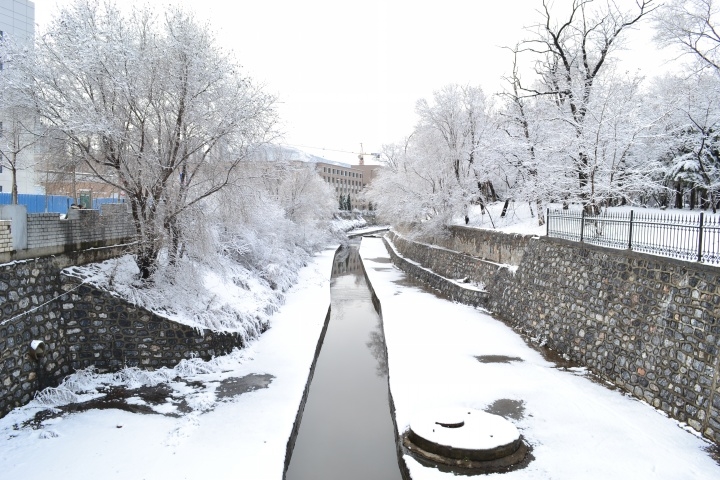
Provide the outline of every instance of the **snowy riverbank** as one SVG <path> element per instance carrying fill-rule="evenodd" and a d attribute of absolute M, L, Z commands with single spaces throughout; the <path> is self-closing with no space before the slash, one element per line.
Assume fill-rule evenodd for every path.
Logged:
<path fill-rule="evenodd" d="M 284 303 L 270 319 L 270 329 L 243 350 L 205 362 L 195 359 L 183 362 L 175 368 L 148 372 L 130 368 L 116 374 L 99 375 L 86 371 L 68 378 L 59 389 L 46 391 L 29 404 L 0 419 L 0 470 L 4 479 L 13 480 L 31 477 L 48 477 L 82 479 L 172 479 L 227 478 L 282 479 L 286 450 L 329 305 L 329 282 L 334 252 L 331 248 L 314 257 L 309 265 L 301 270 L 296 285 L 287 292 Z M 86 410 L 90 404 L 97 408 Z"/>
<path fill-rule="evenodd" d="M 505 479 L 628 479 L 649 478 L 673 480 L 684 479 L 712 479 L 720 477 L 720 467 L 705 450 L 710 445 L 649 406 L 593 381 L 584 369 L 564 369 L 547 360 L 507 326 L 483 311 L 444 300 L 409 285 L 404 274 L 389 263 L 389 258 L 381 239 L 364 238 L 360 252 L 369 278 L 382 306 L 384 331 L 387 344 L 391 393 L 395 403 L 397 426 L 402 434 L 417 413 L 430 409 L 448 407 L 466 407 L 503 414 L 515 424 L 531 447 L 534 458 L 526 468 L 501 475 Z M 410 456 L 404 455 L 413 480 L 454 479 L 451 474 L 422 466 Z"/>

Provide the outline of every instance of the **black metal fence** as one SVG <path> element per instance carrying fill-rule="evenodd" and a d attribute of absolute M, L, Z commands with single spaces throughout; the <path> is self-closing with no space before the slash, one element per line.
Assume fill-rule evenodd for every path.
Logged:
<path fill-rule="evenodd" d="M 628 212 L 607 212 L 597 215 L 588 215 L 584 211 L 554 210 L 547 209 L 547 236 L 614 248 L 623 249 L 711 264 L 720 264 L 720 215 L 707 215 L 703 212 L 696 214 L 674 214 L 639 212 L 632 210 Z"/>

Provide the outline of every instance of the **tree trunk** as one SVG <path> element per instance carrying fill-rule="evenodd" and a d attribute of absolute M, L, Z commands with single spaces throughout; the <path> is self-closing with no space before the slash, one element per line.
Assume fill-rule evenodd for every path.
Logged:
<path fill-rule="evenodd" d="M 537 199 L 536 202 L 538 214 L 538 226 L 542 226 L 546 224 L 545 210 L 543 206 L 543 203 L 541 199 Z"/>
<path fill-rule="evenodd" d="M 700 207 L 703 210 L 707 210 L 709 207 L 709 203 L 711 203 L 707 200 L 709 199 L 707 190 L 703 188 L 701 188 L 698 192 L 698 199 Z"/>
<path fill-rule="evenodd" d="M 12 175 L 11 198 L 11 204 L 16 205 L 18 204 L 18 197 L 17 176 L 17 172 L 15 168 L 12 168 L 11 171 Z"/>
<path fill-rule="evenodd" d="M 501 217 L 502 218 L 504 218 L 506 215 L 509 204 L 511 200 L 509 197 L 505 202 L 502 210 Z"/>
<path fill-rule="evenodd" d="M 140 275 L 141 279 L 146 280 L 150 279 L 156 268 L 157 252 L 154 246 L 148 244 L 149 243 L 141 243 L 138 249 L 136 262 L 140 271 Z"/>
<path fill-rule="evenodd" d="M 694 210 L 696 206 L 697 200 L 697 188 L 693 186 L 690 190 L 690 210 Z"/>
<path fill-rule="evenodd" d="M 684 194 L 681 181 L 677 181 L 675 185 L 675 203 L 674 208 L 681 209 L 683 208 L 683 198 Z"/>

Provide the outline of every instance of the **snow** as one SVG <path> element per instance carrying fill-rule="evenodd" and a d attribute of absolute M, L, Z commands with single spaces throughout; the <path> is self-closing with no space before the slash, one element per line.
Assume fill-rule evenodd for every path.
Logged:
<path fill-rule="evenodd" d="M 206 362 L 196 358 L 184 361 L 173 369 L 146 371 L 130 368 L 114 374 L 99 374 L 91 370 L 84 370 L 70 376 L 56 389 L 47 389 L 28 405 L 14 410 L 0 420 L 0 469 L 3 479 L 39 478 L 108 479 L 237 479 L 281 479 L 283 474 L 286 449 L 330 302 L 329 283 L 334 250 L 325 250 L 300 272 L 297 284 L 288 291 L 284 303 L 271 318 L 270 329 L 244 348 Z M 53 417 L 23 426 L 38 413 L 47 409 L 58 412 L 66 403 L 104 398 L 102 389 L 115 385 L 136 388 L 142 386 L 167 385 L 169 389 L 166 400 L 156 405 L 144 399 L 138 389 L 126 402 L 133 407 L 150 406 L 157 414 L 141 414 L 115 409 L 95 409 Z M 264 378 L 267 384 L 236 395 L 221 395 L 222 387 L 237 378 Z"/>
<path fill-rule="evenodd" d="M 407 430 L 416 412 L 449 407 L 488 410 L 500 400 L 512 402 L 522 414 L 510 419 L 531 447 L 534 458 L 526 468 L 508 473 L 488 475 L 489 478 L 518 479 L 625 479 L 648 478 L 673 480 L 720 478 L 720 466 L 712 460 L 705 449 L 711 445 L 647 405 L 595 382 L 583 371 L 572 372 L 557 368 L 506 325 L 480 310 L 450 302 L 403 283 L 406 274 L 387 265 L 388 255 L 381 240 L 365 237 L 360 252 L 369 278 L 381 304 L 384 330 L 388 350 L 389 384 L 396 411 L 397 428 L 401 434 Z M 456 478 L 451 474 L 423 466 L 406 454 L 404 459 L 414 480 Z M 511 362 L 481 363 L 475 357 L 497 355 L 521 359 Z"/>

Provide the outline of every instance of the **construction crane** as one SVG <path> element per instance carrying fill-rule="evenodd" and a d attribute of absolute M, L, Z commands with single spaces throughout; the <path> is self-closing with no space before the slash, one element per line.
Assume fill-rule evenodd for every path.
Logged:
<path fill-rule="evenodd" d="M 360 153 L 358 154 L 359 164 L 360 165 L 364 165 L 364 157 L 367 156 L 371 156 L 379 160 L 381 154 L 377 153 L 365 153 L 364 150 L 362 143 L 360 145 Z"/>

